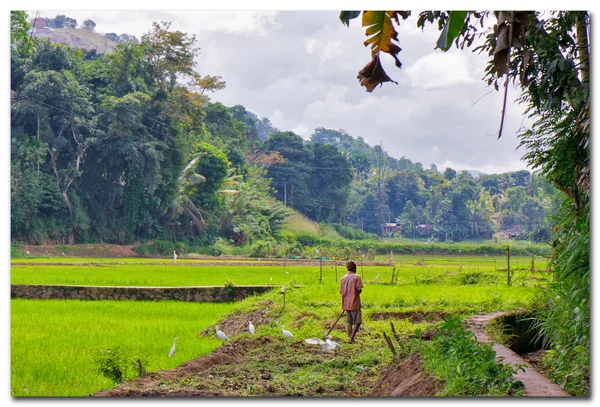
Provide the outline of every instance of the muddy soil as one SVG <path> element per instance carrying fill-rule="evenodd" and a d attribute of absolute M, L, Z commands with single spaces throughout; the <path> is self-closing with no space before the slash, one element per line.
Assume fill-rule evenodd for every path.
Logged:
<path fill-rule="evenodd" d="M 79 245 L 24 245 L 24 251 L 29 255 L 35 256 L 70 257 L 135 257 L 140 256 L 132 249 L 137 245 L 124 245 L 102 244 L 83 244 Z"/>
<path fill-rule="evenodd" d="M 95 397 L 314 397 L 349 397 L 434 396 L 441 384 L 430 377 L 423 370 L 417 354 L 403 361 L 396 361 L 389 365 L 388 361 L 366 363 L 355 359 L 381 334 L 367 329 L 361 332 L 355 344 L 348 344 L 344 324 L 332 332 L 333 339 L 343 346 L 334 352 L 321 352 L 318 346 L 309 345 L 299 338 L 288 340 L 282 337 L 242 337 L 226 343 L 211 353 L 185 363 L 173 369 L 151 373 L 111 389 L 95 393 Z M 218 323 L 220 329 L 233 336 L 247 331 L 247 324 L 250 319 L 255 325 L 272 324 L 278 310 L 271 311 L 272 302 L 266 300 L 261 308 L 248 314 L 234 313 Z M 294 321 L 290 327 L 298 327 L 309 321 L 326 327 L 330 321 L 315 321 L 316 315 L 306 312 Z M 214 326 L 205 329 L 200 335 L 214 335 Z"/>
<path fill-rule="evenodd" d="M 414 397 L 433 396 L 442 388 L 442 382 L 429 376 L 424 370 L 422 366 L 422 362 L 419 354 L 415 354 L 403 360 L 396 361 L 381 373 L 374 385 L 372 396 L 410 396 Z"/>

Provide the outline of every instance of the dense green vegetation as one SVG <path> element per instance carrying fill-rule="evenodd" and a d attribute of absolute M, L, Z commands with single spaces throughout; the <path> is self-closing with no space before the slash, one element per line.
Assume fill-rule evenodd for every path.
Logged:
<path fill-rule="evenodd" d="M 313 244 L 281 232 L 284 219 L 295 210 L 314 221 L 327 223 L 346 239 L 375 239 L 383 234 L 448 241 L 489 238 L 495 230 L 511 230 L 512 236 L 547 240 L 555 223 L 551 216 L 561 194 L 540 177 L 527 171 L 476 177 L 447 168 L 443 174 L 432 165 L 430 170 L 407 159 L 390 157 L 381 146 L 370 147 L 361 137 L 355 138 L 343 131 L 317 128 L 308 141 L 289 131 L 279 131 L 242 106 L 227 107 L 219 103 L 211 103 L 208 94 L 223 88 L 226 83 L 218 76 L 201 76 L 193 70 L 198 50 L 195 37 L 171 29 L 169 23 L 155 23 L 140 41 L 123 41 L 107 54 L 91 53 L 39 38 L 28 41 L 26 14 L 14 12 L 12 25 L 11 88 L 14 92 L 11 107 L 11 238 L 36 245 L 43 242 L 82 243 L 102 242 L 124 244 L 151 239 L 207 248 L 208 254 L 219 254 L 213 247 L 218 238 L 222 248 L 279 242 Z M 45 22 L 53 27 L 77 27 L 77 22 L 63 15 Z M 382 225 L 397 222 L 397 230 L 388 230 Z"/>

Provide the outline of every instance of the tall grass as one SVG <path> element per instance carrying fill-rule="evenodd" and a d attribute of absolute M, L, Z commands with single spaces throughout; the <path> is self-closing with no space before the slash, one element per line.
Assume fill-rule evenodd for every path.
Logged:
<path fill-rule="evenodd" d="M 12 299 L 11 304 L 11 395 L 16 396 L 82 396 L 115 386 L 112 382 L 97 373 L 94 358 L 96 351 L 120 347 L 123 353 L 149 361 L 144 368 L 149 371 L 172 368 L 186 361 L 210 352 L 222 344 L 219 340 L 209 336 L 201 338 L 198 333 L 234 308 L 233 304 L 163 302 L 28 300 Z M 169 359 L 168 354 L 175 337 L 179 338 L 175 355 Z"/>

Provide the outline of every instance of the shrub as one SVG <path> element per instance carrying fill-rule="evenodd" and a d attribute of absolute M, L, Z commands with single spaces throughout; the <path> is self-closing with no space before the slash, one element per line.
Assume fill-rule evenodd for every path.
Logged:
<path fill-rule="evenodd" d="M 422 352 L 425 367 L 431 375 L 445 382 L 444 388 L 439 395 L 448 396 L 485 396 L 518 395 L 523 387 L 523 383 L 512 377 L 517 371 L 509 365 L 497 363 L 495 359 L 496 355 L 491 344 L 480 344 L 473 333 L 463 328 L 459 318 L 451 318 L 440 326 L 440 333 Z"/>
<path fill-rule="evenodd" d="M 141 358 L 133 356 L 127 357 L 123 354 L 119 346 L 111 349 L 106 349 L 97 351 L 94 359 L 96 364 L 96 370 L 105 377 L 111 380 L 116 384 L 139 377 L 145 373 L 143 366 L 147 362 Z"/>
<path fill-rule="evenodd" d="M 11 248 L 11 258 L 14 258 L 25 257 L 25 253 L 23 249 L 21 244 L 11 241 L 10 250 Z"/>
<path fill-rule="evenodd" d="M 255 257 L 259 258 L 264 257 L 270 257 L 273 253 L 273 244 L 269 241 L 257 240 L 251 247 L 250 257 Z"/>
<path fill-rule="evenodd" d="M 225 294 L 227 298 L 232 299 L 234 298 L 237 292 L 237 289 L 234 283 L 230 281 L 226 281 L 228 282 L 224 285 L 224 294 Z"/>

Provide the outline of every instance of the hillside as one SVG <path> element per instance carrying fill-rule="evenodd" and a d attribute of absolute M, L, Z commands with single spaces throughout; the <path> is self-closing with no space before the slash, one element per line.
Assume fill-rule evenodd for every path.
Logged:
<path fill-rule="evenodd" d="M 117 44 L 104 35 L 87 29 L 79 28 L 58 28 L 54 29 L 46 27 L 34 30 L 33 35 L 39 38 L 48 38 L 53 42 L 64 44 L 75 48 L 87 50 L 89 51 L 94 49 L 99 53 L 106 53 L 111 51 Z"/>

